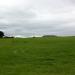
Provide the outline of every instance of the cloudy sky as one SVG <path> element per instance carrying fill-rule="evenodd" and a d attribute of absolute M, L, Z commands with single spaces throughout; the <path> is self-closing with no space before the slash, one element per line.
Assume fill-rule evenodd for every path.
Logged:
<path fill-rule="evenodd" d="M 55 35 L 75 35 L 75 0 L 0 0 L 0 30 L 5 32 L 5 34 L 16 35 L 14 36 L 21 35 L 25 36 L 40 35 L 48 34 Z"/>

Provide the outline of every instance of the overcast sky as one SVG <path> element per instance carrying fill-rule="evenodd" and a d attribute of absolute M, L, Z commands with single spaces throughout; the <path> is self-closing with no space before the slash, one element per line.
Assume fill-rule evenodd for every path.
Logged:
<path fill-rule="evenodd" d="M 5 32 L 6 34 L 17 35 L 29 36 L 36 35 L 50 34 L 53 35 L 75 35 L 75 0 L 0 0 L 0 30 Z"/>

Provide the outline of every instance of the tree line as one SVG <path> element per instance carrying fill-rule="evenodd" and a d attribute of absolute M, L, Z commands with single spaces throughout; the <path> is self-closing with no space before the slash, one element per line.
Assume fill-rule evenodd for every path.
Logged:
<path fill-rule="evenodd" d="M 0 31 L 0 38 L 15 38 L 13 37 L 5 36 L 3 31 Z"/>

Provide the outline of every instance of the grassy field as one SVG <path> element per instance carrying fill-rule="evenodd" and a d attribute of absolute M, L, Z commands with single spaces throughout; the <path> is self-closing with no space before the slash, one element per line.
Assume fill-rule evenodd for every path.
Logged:
<path fill-rule="evenodd" d="M 30 38 L 20 39 L 16 38 L 8 39 L 10 38 L 6 39 L 0 39 L 0 75 L 74 75 L 75 73 L 75 37 L 52 37 L 48 38 Z"/>

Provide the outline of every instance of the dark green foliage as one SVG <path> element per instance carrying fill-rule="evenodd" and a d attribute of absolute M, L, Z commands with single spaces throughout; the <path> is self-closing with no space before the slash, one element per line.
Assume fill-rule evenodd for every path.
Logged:
<path fill-rule="evenodd" d="M 0 31 L 0 38 L 3 38 L 4 34 L 4 32 Z"/>
<path fill-rule="evenodd" d="M 58 37 L 55 35 L 45 35 L 42 37 L 49 37 L 47 38 L 52 37 Z"/>

